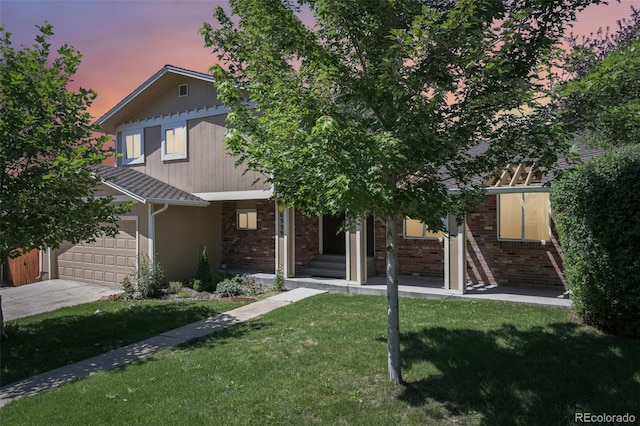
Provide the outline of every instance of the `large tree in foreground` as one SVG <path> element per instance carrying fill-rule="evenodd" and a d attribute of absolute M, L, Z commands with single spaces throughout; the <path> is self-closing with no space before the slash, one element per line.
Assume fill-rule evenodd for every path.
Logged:
<path fill-rule="evenodd" d="M 106 138 L 92 138 L 92 118 L 87 110 L 97 95 L 91 90 L 81 88 L 76 92 L 70 91 L 68 86 L 80 63 L 81 54 L 65 44 L 57 50 L 57 57 L 52 54 L 49 40 L 53 33 L 51 25 L 45 23 L 40 29 L 33 46 L 14 49 L 11 43 L 11 34 L 0 29 L 0 264 L 10 257 L 37 247 L 56 247 L 63 241 L 79 242 L 90 239 L 99 234 L 115 234 L 117 217 L 127 207 L 110 204 L 111 198 L 93 198 L 94 189 L 100 181 L 94 175 L 89 166 L 100 164 L 110 152 L 103 147 Z"/>
<path fill-rule="evenodd" d="M 353 219 L 370 213 L 385 223 L 387 238 L 388 335 L 390 380 L 401 382 L 397 276 L 397 221 L 404 216 L 421 220 L 434 230 L 443 228 L 442 220 L 448 213 L 461 216 L 481 190 L 482 182 L 499 167 L 514 161 L 553 163 L 559 145 L 554 117 L 541 104 L 543 85 L 538 76 L 567 23 L 592 0 L 379 0 L 321 0 L 317 1 L 231 0 L 231 17 L 221 7 L 215 10 L 216 25 L 205 24 L 201 30 L 207 46 L 213 47 L 220 65 L 213 70 L 220 98 L 230 106 L 227 147 L 252 169 L 263 172 L 274 185 L 277 198 L 309 215 L 344 212 Z M 452 196 L 446 188 L 452 180 L 463 190 Z M 314 17 L 307 22 L 300 18 L 310 13 Z"/>

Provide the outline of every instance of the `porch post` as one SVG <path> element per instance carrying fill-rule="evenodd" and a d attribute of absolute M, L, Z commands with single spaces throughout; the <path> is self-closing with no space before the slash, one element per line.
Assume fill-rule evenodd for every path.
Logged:
<path fill-rule="evenodd" d="M 282 204 L 276 202 L 276 227 L 277 231 L 276 240 L 276 268 L 281 270 L 285 278 L 291 277 L 295 276 L 295 238 L 294 207 L 287 208 Z"/>
<path fill-rule="evenodd" d="M 445 238 L 445 268 L 444 272 L 445 278 L 445 289 L 453 290 L 461 294 L 466 293 L 466 248 L 465 219 L 459 226 L 454 215 L 447 215 L 447 224 L 448 238 Z"/>
<path fill-rule="evenodd" d="M 366 221 L 366 218 L 358 218 L 350 229 L 346 233 L 346 237 L 347 277 L 348 281 L 353 281 L 359 284 L 365 284 L 367 277 L 366 246 L 366 226 L 363 226 L 363 221 Z"/>

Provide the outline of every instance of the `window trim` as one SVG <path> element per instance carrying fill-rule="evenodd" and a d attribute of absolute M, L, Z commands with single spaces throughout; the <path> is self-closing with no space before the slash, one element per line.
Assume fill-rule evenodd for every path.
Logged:
<path fill-rule="evenodd" d="M 236 229 L 238 230 L 245 231 L 249 231 L 258 230 L 257 209 L 236 209 Z M 256 216 L 256 224 L 255 228 L 251 228 L 249 225 L 249 218 L 248 214 L 253 212 Z M 242 214 L 246 214 L 247 216 L 247 227 L 241 227 L 240 224 L 240 215 Z"/>
<path fill-rule="evenodd" d="M 189 94 L 188 85 L 187 83 L 183 83 L 178 85 L 178 97 L 187 97 Z M 185 92 L 186 93 L 182 94 L 182 90 L 183 86 L 185 88 Z"/>
<path fill-rule="evenodd" d="M 520 231 L 521 238 L 509 238 L 501 237 L 501 229 L 502 225 L 501 216 L 501 196 L 508 194 L 497 194 L 497 240 L 507 242 L 530 242 L 545 243 L 551 241 L 551 217 L 549 196 L 549 192 L 528 192 L 524 191 L 515 193 L 521 195 L 521 233 Z M 547 238 L 542 240 L 538 239 L 525 239 L 525 212 L 526 214 L 525 206 L 526 204 L 524 198 L 526 194 L 538 194 L 543 193 L 547 195 L 546 202 L 547 200 L 547 216 L 546 214 L 547 222 Z"/>
<path fill-rule="evenodd" d="M 163 162 L 178 160 L 183 160 L 188 158 L 188 136 L 187 125 L 186 121 L 180 121 L 178 122 L 163 123 L 161 126 L 161 158 Z M 166 153 L 166 132 L 171 129 L 175 130 L 178 129 L 182 129 L 184 137 L 183 151 L 178 153 L 174 153 L 170 154 Z"/>
<path fill-rule="evenodd" d="M 144 128 L 137 128 L 135 129 L 127 130 L 122 132 L 121 141 L 122 165 L 129 165 L 144 164 L 145 158 Z M 126 137 L 133 135 L 140 135 L 140 156 L 133 158 L 128 158 L 127 156 Z"/>
<path fill-rule="evenodd" d="M 428 226 L 424 223 L 416 219 L 409 218 L 408 216 L 403 219 L 403 238 L 409 240 L 425 240 L 438 241 L 442 242 L 444 240 L 445 236 L 443 231 L 438 231 L 443 233 L 443 236 L 436 235 L 439 233 L 428 230 Z M 407 220 L 411 220 L 419 222 L 422 226 L 422 237 L 412 236 L 407 236 Z"/>

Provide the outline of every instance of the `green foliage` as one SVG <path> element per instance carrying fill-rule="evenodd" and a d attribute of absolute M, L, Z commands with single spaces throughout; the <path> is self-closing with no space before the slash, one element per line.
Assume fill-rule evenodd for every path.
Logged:
<path fill-rule="evenodd" d="M 170 281 L 168 285 L 168 287 L 169 293 L 174 294 L 178 294 L 183 289 L 183 285 L 182 282 L 176 281 Z"/>
<path fill-rule="evenodd" d="M 193 288 L 198 291 L 215 291 L 216 285 L 217 284 L 211 271 L 208 259 L 206 245 L 203 249 L 202 254 L 200 258 L 197 270 L 193 277 Z"/>
<path fill-rule="evenodd" d="M 57 247 L 65 240 L 75 243 L 93 239 L 97 235 L 115 235 L 118 216 L 129 210 L 130 204 L 113 204 L 111 197 L 99 198 L 94 197 L 96 185 L 100 183 L 90 168 L 100 164 L 112 151 L 103 145 L 109 138 L 105 136 L 96 138 L 92 134 L 95 128 L 87 110 L 96 98 L 96 92 L 81 87 L 77 92 L 68 91 L 68 86 L 80 63 L 81 55 L 68 45 L 63 45 L 53 54 L 49 40 L 53 33 L 52 25 L 44 22 L 33 45 L 16 50 L 11 44 L 11 34 L 0 28 L 0 168 L 0 262 L 25 250 L 42 246 Z"/>
<path fill-rule="evenodd" d="M 616 146 L 632 143 L 637 143 L 640 138 L 640 40 L 628 41 L 623 49 L 611 51 L 603 60 L 594 66 L 588 74 L 581 78 L 572 80 L 559 87 L 558 95 L 564 100 L 565 109 L 564 114 L 575 131 L 586 134 L 586 138 L 592 145 L 605 146 Z"/>
<path fill-rule="evenodd" d="M 552 187 L 551 202 L 564 256 L 564 268 L 567 281 L 571 290 L 576 310 L 585 322 L 608 332 L 640 337 L 640 215 L 638 211 L 640 204 L 640 145 L 617 149 L 607 152 L 576 167 L 562 176 Z"/>
<path fill-rule="evenodd" d="M 547 165 L 556 161 L 556 150 L 566 147 L 566 135 L 553 125 L 555 114 L 539 102 L 546 86 L 536 77 L 541 66 L 548 64 L 550 49 L 558 43 L 566 23 L 575 17 L 575 12 L 598 0 L 506 2 L 493 0 L 475 1 L 333 1 L 267 2 L 256 0 L 231 0 L 231 16 L 220 6 L 215 12 L 216 26 L 205 24 L 201 31 L 207 45 L 213 48 L 221 65 L 214 66 L 219 98 L 229 105 L 227 142 L 230 151 L 251 169 L 261 172 L 274 185 L 278 199 L 311 215 L 349 211 L 355 218 L 369 213 L 380 218 L 407 216 L 424 221 L 433 230 L 441 229 L 446 212 L 464 213 L 477 188 L 477 177 L 487 177 L 506 163 L 526 160 Z M 446 176 L 455 179 L 463 190 L 462 197 L 448 193 Z M 308 8 L 313 15 L 315 26 L 309 26 L 299 18 L 298 7 Z M 465 155 L 484 143 L 491 147 L 479 156 Z M 258 115 L 244 100 L 248 98 L 255 102 Z"/>
<path fill-rule="evenodd" d="M 275 291 L 282 292 L 284 289 L 284 278 L 282 270 L 278 268 L 275 275 L 273 282 L 273 288 Z"/>
<path fill-rule="evenodd" d="M 129 298 L 136 299 L 148 299 L 160 296 L 164 287 L 163 282 L 164 274 L 158 261 L 151 261 L 148 256 L 140 256 L 138 260 L 138 264 L 134 273 L 133 280 L 127 277 L 122 281 L 122 287 Z"/>
<path fill-rule="evenodd" d="M 228 278 L 218 283 L 216 290 L 216 294 L 222 297 L 229 297 L 238 296 L 242 294 L 243 290 L 244 278 L 240 276 L 236 276 L 234 277 Z"/>

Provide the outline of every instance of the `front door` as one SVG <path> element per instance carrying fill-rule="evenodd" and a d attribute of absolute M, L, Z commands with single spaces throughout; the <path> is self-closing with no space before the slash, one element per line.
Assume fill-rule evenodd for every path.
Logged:
<path fill-rule="evenodd" d="M 322 242 L 323 254 L 329 254 L 346 255 L 346 250 L 345 235 L 344 231 L 338 232 L 343 225 L 345 220 L 345 214 L 344 213 L 335 216 L 331 215 L 324 215 L 322 218 Z"/>

